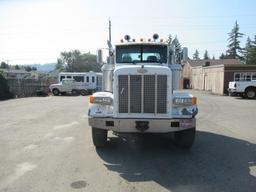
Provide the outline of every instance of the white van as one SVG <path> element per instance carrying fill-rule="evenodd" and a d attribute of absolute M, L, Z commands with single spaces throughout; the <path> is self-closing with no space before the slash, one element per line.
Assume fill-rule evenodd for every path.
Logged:
<path fill-rule="evenodd" d="M 95 91 L 97 86 L 96 85 L 96 80 L 97 74 L 95 72 L 89 71 L 91 72 L 79 72 L 81 73 L 75 72 L 63 72 L 59 73 L 59 78 L 58 76 L 59 82 L 59 83 L 64 79 L 73 79 L 75 82 L 75 86 L 76 84 L 77 89 L 84 89 L 89 91 L 87 92 L 93 92 Z"/>
<path fill-rule="evenodd" d="M 63 87 L 64 84 L 66 85 L 66 82 L 72 82 L 72 90 L 77 93 L 81 93 L 83 95 L 91 94 L 96 91 L 101 90 L 102 82 L 102 74 L 91 71 L 89 72 L 63 72 L 59 73 L 58 80 L 58 84 L 51 85 L 50 87 L 51 91 L 53 91 L 54 95 L 59 95 L 59 93 L 65 93 L 70 91 L 65 91 L 65 89 Z M 65 80 L 65 83 L 63 84 L 62 81 Z M 64 90 L 59 90 L 62 88 Z"/>

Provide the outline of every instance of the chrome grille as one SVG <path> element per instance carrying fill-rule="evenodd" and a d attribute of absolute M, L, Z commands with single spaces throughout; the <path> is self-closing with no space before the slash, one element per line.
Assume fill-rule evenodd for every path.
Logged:
<path fill-rule="evenodd" d="M 126 75 L 120 75 L 118 79 L 119 89 L 119 113 L 128 113 L 128 76 Z"/>
<path fill-rule="evenodd" d="M 144 78 L 144 96 L 145 94 L 144 101 L 144 113 L 155 113 L 155 76 L 153 75 L 145 75 Z"/>
<path fill-rule="evenodd" d="M 140 113 L 141 111 L 141 93 L 142 79 L 141 75 L 134 75 L 130 76 L 130 93 L 131 91 L 130 98 L 130 112 L 133 113 Z"/>
<path fill-rule="evenodd" d="M 167 113 L 166 101 L 167 101 L 167 75 L 119 75 L 118 78 L 119 105 L 119 113 L 149 113 L 162 114 Z"/>
<path fill-rule="evenodd" d="M 167 76 L 165 75 L 161 75 L 157 76 L 157 113 L 166 113 L 166 108 L 167 92 Z"/>

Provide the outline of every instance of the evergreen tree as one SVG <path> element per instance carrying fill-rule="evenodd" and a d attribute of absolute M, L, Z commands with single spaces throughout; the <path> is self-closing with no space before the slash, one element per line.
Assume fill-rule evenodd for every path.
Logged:
<path fill-rule="evenodd" d="M 172 46 L 174 47 L 176 55 L 178 55 L 178 53 L 181 53 L 181 45 L 176 35 L 172 42 Z M 176 56 L 175 59 L 175 63 L 180 63 L 181 59 L 181 57 L 180 56 Z"/>
<path fill-rule="evenodd" d="M 244 34 L 239 32 L 239 26 L 237 22 L 238 21 L 236 21 L 234 26 L 230 33 L 228 33 L 229 36 L 228 41 L 229 43 L 227 47 L 228 47 L 227 54 L 228 58 L 235 59 L 242 59 L 242 57 L 238 54 L 242 53 L 242 48 L 240 46 L 240 40 L 238 40 L 244 36 Z"/>
<path fill-rule="evenodd" d="M 5 62 L 1 62 L 1 64 L 0 68 L 7 69 L 9 68 L 9 65 Z"/>
<path fill-rule="evenodd" d="M 3 100 L 8 99 L 13 97 L 13 95 L 10 91 L 9 88 L 8 83 L 4 76 L 0 73 L 0 100 Z"/>
<path fill-rule="evenodd" d="M 224 53 L 222 53 L 219 58 L 220 59 L 225 59 L 225 57 L 226 57 Z"/>
<path fill-rule="evenodd" d="M 209 59 L 209 55 L 207 50 L 205 50 L 204 56 L 204 60 L 208 60 Z"/>
<path fill-rule="evenodd" d="M 243 50 L 243 58 L 245 63 L 248 64 L 249 60 L 249 57 L 252 46 L 252 42 L 250 38 L 251 37 L 248 37 L 246 43 L 245 48 Z"/>
<path fill-rule="evenodd" d="M 172 42 L 172 43 L 175 47 L 175 49 L 177 52 L 181 51 L 181 45 L 176 35 L 174 39 Z"/>
<path fill-rule="evenodd" d="M 193 55 L 193 59 L 195 60 L 199 60 L 200 58 L 199 57 L 199 53 L 197 49 L 196 49 L 194 54 Z"/>
<path fill-rule="evenodd" d="M 246 44 L 245 51 L 245 56 L 246 56 L 245 60 L 246 64 L 256 64 L 256 34 L 253 41 L 248 41 L 251 39 L 248 39 Z"/>
<path fill-rule="evenodd" d="M 18 70 L 20 69 L 19 65 L 15 65 L 15 69 Z"/>
<path fill-rule="evenodd" d="M 29 72 L 33 71 L 32 70 L 31 66 L 25 66 L 25 71 Z"/>

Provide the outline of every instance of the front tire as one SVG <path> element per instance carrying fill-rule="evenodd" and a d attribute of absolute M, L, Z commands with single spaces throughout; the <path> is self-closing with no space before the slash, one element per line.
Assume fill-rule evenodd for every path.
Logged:
<path fill-rule="evenodd" d="M 194 128 L 190 129 L 189 129 L 176 132 L 174 134 L 175 143 L 179 146 L 183 148 L 187 149 L 191 148 L 194 142 L 195 138 L 196 129 Z"/>
<path fill-rule="evenodd" d="M 95 128 L 93 126 L 92 131 L 92 136 L 93 142 L 95 147 L 100 148 L 98 147 L 102 147 L 106 144 L 107 140 L 107 132 L 108 132 L 107 130 Z"/>
<path fill-rule="evenodd" d="M 52 92 L 54 96 L 58 96 L 60 93 L 61 92 L 57 89 L 53 89 Z"/>

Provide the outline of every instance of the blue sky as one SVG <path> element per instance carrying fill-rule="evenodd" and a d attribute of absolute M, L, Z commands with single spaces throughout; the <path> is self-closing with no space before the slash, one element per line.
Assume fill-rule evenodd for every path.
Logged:
<path fill-rule="evenodd" d="M 188 47 L 190 57 L 198 48 L 201 58 L 206 48 L 212 58 L 213 54 L 217 58 L 221 53 L 226 51 L 227 39 L 227 33 L 230 32 L 236 20 L 237 20 L 240 26 L 240 31 L 246 34 L 242 41 L 242 47 L 248 35 L 253 38 L 256 33 L 256 1 L 250 0 L 232 0 L 224 1 L 216 0 L 212 1 L 200 0 L 160 0 L 156 1 L 148 0 L 128 0 L 130 1 L 113 0 L 104 1 L 96 0 L 0 0 L 0 61 L 7 61 L 11 64 L 22 64 L 55 62 L 61 51 L 68 51 L 72 49 L 79 49 L 83 52 L 88 52 L 95 53 L 97 48 L 106 47 L 106 41 L 108 37 L 108 19 L 110 18 L 112 22 L 112 34 L 113 44 L 119 42 L 124 35 L 128 34 L 134 38 L 150 38 L 153 33 L 158 33 L 161 38 L 167 38 L 170 33 L 173 36 L 177 35 L 182 46 Z"/>

